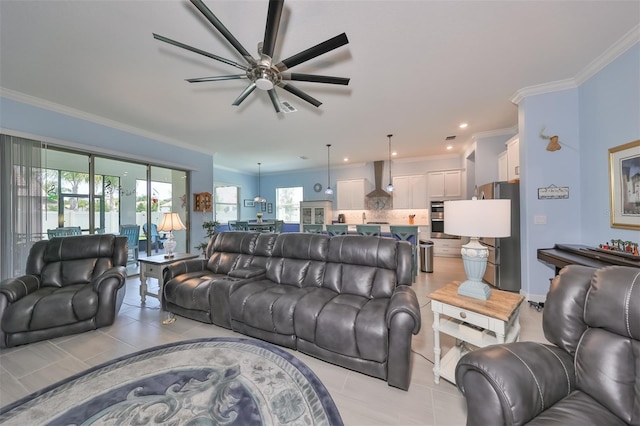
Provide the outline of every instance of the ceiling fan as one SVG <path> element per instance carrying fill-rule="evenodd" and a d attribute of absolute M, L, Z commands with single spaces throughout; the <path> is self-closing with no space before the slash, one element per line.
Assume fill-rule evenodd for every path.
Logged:
<path fill-rule="evenodd" d="M 281 112 L 280 102 L 275 87 L 280 87 L 285 90 L 317 107 L 323 103 L 292 85 L 289 81 L 300 81 L 344 85 L 348 85 L 350 78 L 285 72 L 289 69 L 342 46 L 348 44 L 347 35 L 343 33 L 278 62 L 274 64 L 273 57 L 280 20 L 285 0 L 270 0 L 268 10 L 264 40 L 258 44 L 258 60 L 253 57 L 201 0 L 189 0 L 204 16 L 241 55 L 246 61 L 247 65 L 240 64 L 233 61 L 154 33 L 153 38 L 164 42 L 216 60 L 243 70 L 245 74 L 240 74 L 186 79 L 191 83 L 241 79 L 247 79 L 251 82 L 231 105 L 238 106 L 257 88 L 268 92 L 276 113 Z"/>

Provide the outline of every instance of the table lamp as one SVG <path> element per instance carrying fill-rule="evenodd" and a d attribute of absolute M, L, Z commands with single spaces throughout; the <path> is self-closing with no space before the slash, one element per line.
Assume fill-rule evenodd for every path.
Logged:
<path fill-rule="evenodd" d="M 496 238 L 509 237 L 511 228 L 511 200 L 504 199 L 478 200 L 474 196 L 472 200 L 444 201 L 444 207 L 445 219 L 444 232 L 448 234 L 469 237 L 470 241 L 462 247 L 461 252 L 467 279 L 458 288 L 458 294 L 479 299 L 487 300 L 491 293 L 491 287 L 482 281 L 486 268 L 489 253 L 489 249 L 479 242 L 479 237 L 492 237 Z"/>
<path fill-rule="evenodd" d="M 178 213 L 164 213 L 161 223 L 158 227 L 158 231 L 169 232 L 167 239 L 164 243 L 165 253 L 164 258 L 173 258 L 174 256 L 173 252 L 177 244 L 172 233 L 173 230 L 185 230 L 186 228 L 179 216 Z"/>

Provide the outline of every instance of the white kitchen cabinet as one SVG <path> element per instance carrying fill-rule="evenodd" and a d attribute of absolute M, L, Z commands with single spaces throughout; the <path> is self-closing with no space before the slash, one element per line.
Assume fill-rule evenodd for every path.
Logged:
<path fill-rule="evenodd" d="M 303 232 L 303 224 L 319 224 L 324 225 L 332 223 L 332 202 L 328 200 L 321 200 L 319 201 L 304 201 L 300 202 L 300 232 Z"/>
<path fill-rule="evenodd" d="M 462 239 L 444 239 L 434 238 L 432 240 L 434 244 L 434 256 L 445 257 L 461 257 Z"/>
<path fill-rule="evenodd" d="M 519 139 L 518 135 L 516 135 L 506 143 L 507 147 L 507 167 L 508 165 L 507 180 L 509 181 L 520 180 L 519 169 Z"/>
<path fill-rule="evenodd" d="M 507 151 L 503 151 L 498 157 L 498 181 L 508 181 L 508 155 Z"/>
<path fill-rule="evenodd" d="M 337 181 L 336 189 L 337 207 L 338 210 L 365 210 L 365 179 L 356 179 L 352 180 L 341 180 Z"/>
<path fill-rule="evenodd" d="M 393 177 L 393 184 L 394 188 L 393 195 L 393 209 L 428 209 L 427 184 L 427 175 L 422 175 L 400 176 Z"/>
<path fill-rule="evenodd" d="M 448 170 L 450 171 L 434 172 L 430 172 L 428 175 L 428 179 L 429 197 L 434 198 L 454 198 L 462 196 L 462 170 Z"/>

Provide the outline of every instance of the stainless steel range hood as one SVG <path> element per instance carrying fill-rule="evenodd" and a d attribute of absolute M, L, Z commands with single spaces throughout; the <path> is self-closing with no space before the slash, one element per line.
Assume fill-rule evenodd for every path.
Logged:
<path fill-rule="evenodd" d="M 383 169 L 384 161 L 374 161 L 374 177 L 375 189 L 366 195 L 367 198 L 373 198 L 377 197 L 388 198 L 392 198 L 392 195 L 382 189 Z"/>

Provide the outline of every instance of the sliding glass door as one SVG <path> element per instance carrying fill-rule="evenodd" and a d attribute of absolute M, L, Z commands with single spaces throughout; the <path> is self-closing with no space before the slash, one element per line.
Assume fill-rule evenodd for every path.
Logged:
<path fill-rule="evenodd" d="M 0 277 L 5 278 L 24 273 L 28 251 L 34 242 L 63 233 L 63 228 L 71 228 L 81 234 L 124 234 L 124 228 L 129 239 L 130 256 L 127 268 L 129 274 L 139 273 L 138 257 L 164 254 L 163 243 L 170 231 L 161 229 L 163 214 L 177 212 L 186 228 L 170 230 L 177 243 L 176 252 L 189 252 L 189 221 L 188 176 L 186 171 L 154 166 L 148 164 L 49 147 L 40 142 L 0 134 L 3 169 L 0 178 L 2 193 L 0 197 L 0 222 L 13 232 L 0 233 L 0 255 L 16 253 L 0 262 Z"/>

